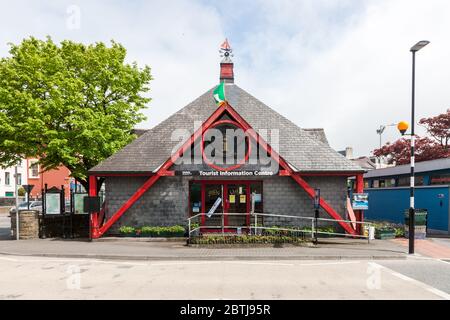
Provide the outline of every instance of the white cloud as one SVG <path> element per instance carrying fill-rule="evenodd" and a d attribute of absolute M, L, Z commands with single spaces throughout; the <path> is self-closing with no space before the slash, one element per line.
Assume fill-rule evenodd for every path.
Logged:
<path fill-rule="evenodd" d="M 235 49 L 235 65 L 236 83 L 302 127 L 324 127 L 333 147 L 340 150 L 349 145 L 354 147 L 357 154 L 366 154 L 379 144 L 375 130 L 380 125 L 410 118 L 411 55 L 408 50 L 417 40 L 427 39 L 433 43 L 417 55 L 417 118 L 442 113 L 450 104 L 450 98 L 447 87 L 450 82 L 450 43 L 448 35 L 450 28 L 450 2 L 446 0 L 398 0 L 334 1 L 324 0 L 284 1 L 256 1 L 246 2 L 231 0 L 214 3 L 183 0 L 171 1 L 0 1 L 0 54 L 5 56 L 8 42 L 18 43 L 22 39 L 31 35 L 42 37 L 48 34 L 58 41 L 67 38 L 86 43 L 113 39 L 127 46 L 129 60 L 150 65 L 155 79 L 151 85 L 152 102 L 146 112 L 150 119 L 142 127 L 153 126 L 217 83 L 219 68 L 218 46 L 226 35 Z M 74 4 L 81 8 L 81 29 L 67 29 L 67 7 Z M 386 130 L 384 139 L 394 139 L 398 136 L 394 127 Z"/>
<path fill-rule="evenodd" d="M 433 43 L 417 54 L 417 102 L 416 119 L 445 111 L 450 105 L 450 96 L 446 84 L 450 83 L 450 43 L 448 35 L 450 28 L 450 1 L 369 1 L 365 10 L 346 17 L 346 21 L 336 31 L 328 25 L 316 24 L 319 36 L 311 35 L 321 46 L 320 50 L 314 50 L 305 45 L 303 50 L 296 45 L 305 36 L 301 29 L 291 37 L 293 45 L 289 40 L 270 35 L 270 26 L 267 27 L 271 39 L 260 40 L 268 43 L 275 42 L 274 48 L 269 48 L 283 55 L 283 63 L 275 70 L 269 70 L 264 77 L 259 76 L 264 82 L 256 82 L 252 70 L 244 70 L 245 82 L 249 82 L 252 92 L 270 105 L 276 108 L 302 127 L 324 127 L 333 146 L 341 150 L 348 145 L 353 146 L 357 154 L 366 154 L 378 145 L 378 137 L 374 131 L 379 125 L 410 119 L 411 83 L 411 54 L 408 49 L 419 40 L 428 39 Z M 388 128 L 382 139 L 395 139 L 399 136 L 394 128 Z M 270 58 L 264 58 L 259 64 L 270 64 Z M 290 20 L 291 26 L 295 30 L 295 21 Z M 324 29 L 334 34 L 323 33 Z M 278 19 L 283 19 L 284 15 L 278 15 Z M 316 9 L 321 11 L 320 4 Z M 295 12 L 293 5 L 290 11 Z"/>

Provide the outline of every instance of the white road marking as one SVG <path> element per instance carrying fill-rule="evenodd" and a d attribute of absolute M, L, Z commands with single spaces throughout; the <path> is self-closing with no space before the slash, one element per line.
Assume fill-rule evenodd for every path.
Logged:
<path fill-rule="evenodd" d="M 283 266 L 294 266 L 294 264 L 292 263 L 286 263 L 268 262 L 260 262 L 254 261 L 256 262 L 238 261 L 224 261 L 225 263 L 232 264 L 236 264 L 255 265 L 264 265 Z"/>
<path fill-rule="evenodd" d="M 287 266 L 319 266 L 336 265 L 355 264 L 362 263 L 359 261 L 348 261 L 326 262 L 302 263 L 293 264 L 295 263 L 275 262 L 253 261 L 231 261 L 227 260 L 223 261 L 172 261 L 147 263 L 128 261 L 101 260 L 97 259 L 67 258 L 54 258 L 32 259 L 27 258 L 24 256 L 14 256 L 8 257 L 4 256 L 0 256 L 0 260 L 13 262 L 32 263 L 45 263 L 54 262 L 59 263 L 63 262 L 70 263 L 86 263 L 93 264 L 97 263 L 104 264 L 122 265 L 143 266 L 152 266 L 156 267 L 161 266 L 194 265 L 224 264 L 222 263 L 231 264 L 260 265 Z"/>
<path fill-rule="evenodd" d="M 28 259 L 24 257 L 20 256 L 16 256 L 21 258 L 20 259 L 16 258 L 14 258 L 4 257 L 0 256 L 0 260 L 6 261 L 17 262 L 31 262 L 29 263 L 41 262 L 45 263 L 50 262 L 65 262 L 72 263 L 76 262 L 83 263 L 91 263 L 114 264 L 123 264 L 127 265 L 146 266 L 150 264 L 146 263 L 130 262 L 119 261 L 115 261 L 111 260 L 111 261 L 92 259 L 88 259 L 70 258 L 71 259 L 63 258 L 59 258 L 37 259 Z"/>
<path fill-rule="evenodd" d="M 374 265 L 389 272 L 390 274 L 403 280 L 406 281 L 413 283 L 419 287 L 432 293 L 446 300 L 450 300 L 450 295 L 438 289 L 412 278 L 397 272 L 387 267 L 381 265 L 377 263 L 371 262 Z"/>
<path fill-rule="evenodd" d="M 337 265 L 354 264 L 358 264 L 362 262 L 360 261 L 340 261 L 338 262 L 331 262 L 313 263 L 301 263 L 298 265 L 305 266 L 318 266 L 333 265 Z"/>
<path fill-rule="evenodd" d="M 434 288 L 427 288 L 427 290 L 441 297 L 446 300 L 450 300 L 450 295 L 438 289 Z"/>

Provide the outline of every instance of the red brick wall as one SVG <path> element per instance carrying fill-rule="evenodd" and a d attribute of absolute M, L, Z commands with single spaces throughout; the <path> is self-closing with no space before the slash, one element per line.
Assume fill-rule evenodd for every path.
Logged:
<path fill-rule="evenodd" d="M 70 170 L 63 166 L 58 168 L 44 172 L 39 171 L 39 178 L 34 178 L 30 177 L 30 172 L 28 172 L 28 184 L 35 185 L 31 193 L 31 198 L 41 198 L 42 190 L 44 187 L 46 183 L 49 188 L 54 187 L 61 188 L 61 185 L 64 185 L 66 199 L 70 198 Z M 28 169 L 31 164 L 28 159 L 27 164 Z"/>

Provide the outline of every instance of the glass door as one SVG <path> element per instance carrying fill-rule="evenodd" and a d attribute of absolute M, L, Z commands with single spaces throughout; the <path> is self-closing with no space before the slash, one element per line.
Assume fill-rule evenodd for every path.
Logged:
<path fill-rule="evenodd" d="M 248 205 L 249 201 L 248 196 L 248 191 L 247 184 L 227 184 L 227 211 L 227 226 L 232 227 L 248 227 Z M 232 215 L 234 214 L 243 214 L 241 215 Z M 237 230 L 233 228 L 233 232 Z"/>

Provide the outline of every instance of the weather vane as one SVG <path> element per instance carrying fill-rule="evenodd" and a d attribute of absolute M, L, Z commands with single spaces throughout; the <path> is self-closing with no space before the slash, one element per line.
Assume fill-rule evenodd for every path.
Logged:
<path fill-rule="evenodd" d="M 232 50 L 230 45 L 227 39 L 225 39 L 225 41 L 221 44 L 219 52 L 220 52 L 220 56 L 224 58 L 223 61 L 224 62 L 231 61 L 230 57 L 233 57 Z"/>

